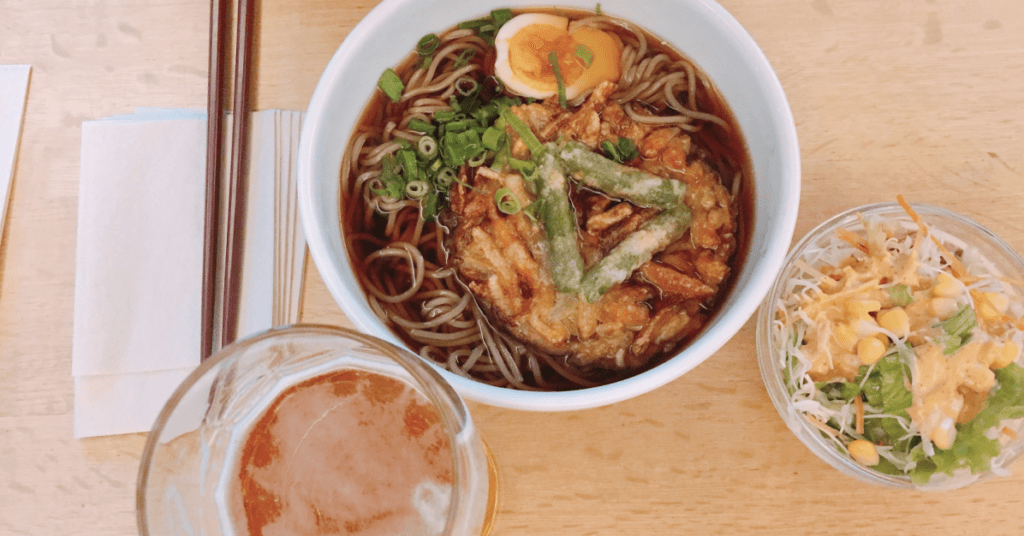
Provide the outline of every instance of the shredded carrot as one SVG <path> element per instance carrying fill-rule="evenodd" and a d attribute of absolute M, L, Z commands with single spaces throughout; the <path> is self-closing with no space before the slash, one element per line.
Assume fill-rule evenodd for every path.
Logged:
<path fill-rule="evenodd" d="M 855 429 L 856 433 L 860 434 L 864 434 L 864 414 L 865 416 L 863 400 L 861 395 L 858 395 L 854 400 L 855 407 L 856 411 L 856 416 Z"/>
<path fill-rule="evenodd" d="M 839 435 L 839 432 L 836 430 L 812 415 L 805 413 L 804 416 L 810 423 L 818 428 L 823 432 L 831 436 L 831 437 L 835 437 Z"/>
<path fill-rule="evenodd" d="M 868 247 L 861 239 L 858 235 L 846 229 L 838 229 L 837 234 L 838 238 L 842 239 L 861 251 L 866 254 L 870 254 Z"/>
<path fill-rule="evenodd" d="M 1003 427 L 1001 431 L 1002 433 L 1006 435 L 1012 440 L 1018 439 L 1017 438 L 1017 434 L 1011 429 L 1007 427 Z"/>
<path fill-rule="evenodd" d="M 940 243 L 938 239 L 927 232 L 927 226 L 920 217 L 905 200 L 901 194 L 897 194 L 897 201 L 906 212 L 911 219 L 919 226 L 920 230 L 928 235 L 939 250 L 949 263 L 954 276 L 960 279 L 967 277 L 967 272 L 961 261 L 954 255 L 946 249 L 944 245 Z"/>

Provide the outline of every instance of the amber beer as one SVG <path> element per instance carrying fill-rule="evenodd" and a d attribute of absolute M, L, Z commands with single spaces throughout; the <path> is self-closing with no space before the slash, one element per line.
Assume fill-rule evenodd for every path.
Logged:
<path fill-rule="evenodd" d="M 346 368 L 301 381 L 282 391 L 247 432 L 228 492 L 236 533 L 257 536 L 332 534 L 381 535 L 443 534 L 453 493 L 454 483 L 452 449 L 437 409 L 411 384 L 396 378 L 365 370 Z"/>

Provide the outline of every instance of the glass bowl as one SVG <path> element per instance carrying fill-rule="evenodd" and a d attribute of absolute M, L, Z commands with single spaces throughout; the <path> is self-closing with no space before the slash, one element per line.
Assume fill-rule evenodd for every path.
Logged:
<path fill-rule="evenodd" d="M 787 426 L 808 449 L 824 461 L 845 474 L 870 483 L 906 489 L 938 490 L 958 488 L 994 475 L 1007 474 L 1008 469 L 1024 450 L 1024 419 L 1003 420 L 1000 425 L 1010 429 L 1000 440 L 1003 444 L 999 454 L 991 459 L 991 469 L 973 474 L 966 468 L 957 469 L 952 475 L 937 471 L 928 481 L 915 481 L 904 473 L 888 474 L 854 461 L 842 441 L 833 438 L 808 412 L 821 415 L 815 403 L 824 398 L 808 400 L 804 396 L 798 410 L 785 378 L 791 354 L 786 339 L 795 335 L 777 313 L 784 308 L 783 301 L 795 292 L 806 293 L 811 276 L 807 275 L 807 267 L 838 266 L 837 244 L 846 242 L 837 234 L 841 231 L 865 232 L 864 222 L 887 221 L 907 229 L 917 229 L 917 224 L 899 203 L 880 203 L 862 206 L 841 213 L 824 222 L 811 231 L 793 247 L 757 315 L 756 340 L 759 365 L 768 394 Z M 1002 277 L 1002 281 L 1024 281 L 1024 260 L 1003 241 L 989 230 L 961 215 L 939 207 L 914 204 L 910 207 L 923 221 L 934 236 L 974 267 L 980 266 Z M 1005 282 L 1005 288 L 1010 298 L 1011 313 L 1019 319 L 1024 312 L 1024 300 L 1020 287 Z M 917 371 L 917 358 L 912 358 L 913 364 L 906 370 Z M 1024 360 L 1019 351 L 1015 361 L 1019 366 Z M 840 425 L 838 420 L 830 420 L 832 430 Z M 809 343 L 807 337 L 802 337 L 800 348 Z M 1018 326 L 1016 335 L 1018 340 L 1023 336 Z M 949 451 L 959 448 L 955 442 Z"/>

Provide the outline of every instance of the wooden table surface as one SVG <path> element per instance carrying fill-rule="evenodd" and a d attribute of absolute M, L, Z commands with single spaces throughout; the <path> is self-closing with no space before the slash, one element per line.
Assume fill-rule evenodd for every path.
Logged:
<path fill-rule="evenodd" d="M 209 3 L 198 0 L 0 0 L 0 63 L 29 63 L 33 70 L 11 202 L 0 251 L 0 535 L 121 536 L 135 534 L 134 487 L 145 434 L 75 440 L 72 436 L 71 344 L 81 122 L 146 106 L 205 107 Z M 552 414 L 518 412 L 471 404 L 471 410 L 500 467 L 500 503 L 494 535 L 682 534 L 1024 534 L 1024 461 L 1017 464 L 1013 475 L 960 491 L 928 494 L 869 486 L 838 473 L 808 452 L 784 426 L 765 393 L 755 360 L 753 322 L 749 322 L 722 350 L 690 373 L 653 393 L 600 409 Z M 892 200 L 897 195 L 958 210 L 998 233 L 1018 251 L 1024 252 L 1024 14 L 1016 0 L 957 2 L 930 0 L 722 0 L 724 5 L 752 34 L 776 70 L 792 107 L 801 144 L 803 183 L 797 237 L 831 214 L 863 203 Z M 262 1 L 257 108 L 305 109 L 323 67 L 352 26 L 375 5 L 373 0 L 266 0 Z M 308 272 L 303 321 L 349 325 L 311 265 Z"/>

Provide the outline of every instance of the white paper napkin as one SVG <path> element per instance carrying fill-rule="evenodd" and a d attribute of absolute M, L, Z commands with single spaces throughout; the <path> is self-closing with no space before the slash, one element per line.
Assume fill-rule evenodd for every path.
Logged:
<path fill-rule="evenodd" d="M 72 366 L 75 383 L 75 437 L 84 437 L 147 431 L 176 386 L 199 364 L 205 188 L 206 118 L 202 110 L 139 108 L 134 113 L 83 122 Z M 298 307 L 291 308 L 291 316 L 275 313 L 276 303 L 300 294 L 306 243 L 280 239 L 280 229 L 299 228 L 287 215 L 297 218 L 294 208 L 294 160 L 298 131 L 292 124 L 301 121 L 301 113 L 270 110 L 253 114 L 246 233 L 239 335 L 244 336 L 273 326 L 297 321 Z M 283 263 L 293 267 L 290 281 L 281 281 Z"/>
<path fill-rule="evenodd" d="M 13 175 L 13 170 L 23 119 L 31 67 L 27 65 L 0 65 L 0 236 L 2 236 Z"/>

